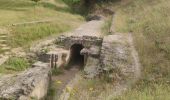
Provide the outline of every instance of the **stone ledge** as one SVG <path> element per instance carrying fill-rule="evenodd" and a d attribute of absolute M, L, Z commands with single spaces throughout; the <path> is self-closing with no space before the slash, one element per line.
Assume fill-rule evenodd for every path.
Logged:
<path fill-rule="evenodd" d="M 27 70 L 21 73 L 14 75 L 6 76 L 2 76 L 0 82 L 0 99 L 4 99 L 11 100 L 15 99 L 20 100 L 30 100 L 31 97 L 38 99 L 38 100 L 44 98 L 46 96 L 48 88 L 48 86 L 50 78 L 50 68 L 47 63 L 38 62 L 34 64 L 34 67 Z"/>

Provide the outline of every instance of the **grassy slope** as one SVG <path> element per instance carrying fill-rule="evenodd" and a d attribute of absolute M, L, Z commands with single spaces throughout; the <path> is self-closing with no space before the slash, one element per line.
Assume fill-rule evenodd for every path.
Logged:
<path fill-rule="evenodd" d="M 35 40 L 40 39 L 53 34 L 57 34 L 62 32 L 67 31 L 76 27 L 81 23 L 83 22 L 83 17 L 80 16 L 72 13 L 69 7 L 64 3 L 60 0 L 43 0 L 36 5 L 35 3 L 30 0 L 0 0 L 0 26 L 5 26 L 10 24 L 26 22 L 32 21 L 47 20 L 54 20 L 52 21 L 53 22 L 40 24 L 30 25 L 14 26 L 8 27 L 8 30 L 10 30 L 10 36 L 8 39 L 8 44 L 13 47 L 16 47 L 30 44 L 31 42 Z"/>
<path fill-rule="evenodd" d="M 111 100 L 170 100 L 170 44 L 170 5 L 170 0 L 122 0 L 122 2 L 118 2 L 113 4 L 109 4 L 114 8 L 112 9 L 116 12 L 115 21 L 115 26 L 116 32 L 122 32 L 127 33 L 131 32 L 133 33 L 135 45 L 140 57 L 140 61 L 142 65 L 142 78 L 132 88 L 127 91 L 121 96 L 111 97 Z M 108 100 L 109 95 L 112 95 L 112 92 L 108 93 L 109 92 L 112 85 L 104 82 L 95 82 L 95 80 L 86 80 L 80 83 L 74 88 L 75 93 L 71 96 L 70 100 L 77 100 L 80 98 L 83 100 L 94 100 L 102 94 L 102 100 Z M 96 84 L 91 86 L 91 83 Z M 102 6 L 109 5 L 107 4 Z M 110 88 L 107 88 L 108 85 Z M 82 94 L 82 99 L 81 97 Z"/>
<path fill-rule="evenodd" d="M 33 43 L 35 41 L 54 34 L 58 34 L 63 32 L 68 31 L 79 26 L 84 20 L 84 18 L 77 14 L 74 14 L 68 6 L 60 0 L 43 0 L 36 5 L 35 4 L 35 3 L 30 0 L 0 0 L 0 28 L 2 27 L 4 30 L 4 26 L 7 31 L 9 31 L 9 34 L 7 38 L 4 39 L 8 40 L 7 44 L 12 47 L 26 46 L 27 47 Z M 21 71 L 28 67 L 30 67 L 25 65 L 27 63 L 24 59 L 16 58 L 12 58 L 4 64 L 5 65 L 0 66 L 0 73 L 12 73 L 17 71 Z M 52 20 L 51 22 L 47 23 L 43 23 L 26 25 L 12 26 L 7 26 L 11 24 L 20 23 L 34 21 L 40 21 L 42 20 Z M 1 50 L 0 48 L 0 53 L 2 53 L 7 50 Z M 0 32 L 1 34 L 5 34 L 6 33 Z M 6 42 L 3 43 L 6 44 Z"/>
<path fill-rule="evenodd" d="M 119 32 L 132 32 L 135 40 L 135 45 L 138 51 L 143 69 L 142 70 L 143 74 L 142 78 L 134 88 L 130 90 L 122 96 L 117 98 L 117 100 L 169 100 L 170 98 L 170 65 L 170 11 L 170 1 L 168 0 L 131 0 L 128 4 L 120 8 L 117 12 L 115 19 L 116 30 Z"/>

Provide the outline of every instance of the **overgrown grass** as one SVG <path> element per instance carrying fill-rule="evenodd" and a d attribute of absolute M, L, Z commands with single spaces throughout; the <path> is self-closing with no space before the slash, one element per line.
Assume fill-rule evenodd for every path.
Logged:
<path fill-rule="evenodd" d="M 139 86 L 138 84 L 138 86 L 131 89 L 126 92 L 121 96 L 114 97 L 110 100 L 169 100 L 170 98 L 170 88 L 169 84 L 163 84 L 165 83 L 159 84 L 153 83 L 149 85 L 145 83 L 142 85 L 141 86 L 141 82 Z"/>
<path fill-rule="evenodd" d="M 133 34 L 135 46 L 139 54 L 140 60 L 142 67 L 142 74 L 141 78 L 137 83 L 137 84 L 133 86 L 122 95 L 120 96 L 115 96 L 111 94 L 115 92 L 110 90 L 110 88 L 105 88 L 110 84 L 106 83 L 98 82 L 91 86 L 96 92 L 91 92 L 87 89 L 89 88 L 87 84 L 91 83 L 86 80 L 79 83 L 81 84 L 76 85 L 75 90 L 75 95 L 71 96 L 70 100 L 79 100 L 80 97 L 83 100 L 96 100 L 102 94 L 102 100 L 169 100 L 170 98 L 170 42 L 170 1 L 168 0 L 122 0 L 122 2 L 114 8 L 113 8 L 116 14 L 114 19 L 116 32 L 123 32 L 127 33 L 131 32 Z M 111 98 L 107 98 L 110 94 Z M 104 87 L 102 88 L 103 84 L 104 83 Z"/>
<path fill-rule="evenodd" d="M 170 12 L 170 5 L 169 7 L 170 1 L 166 0 L 156 0 L 152 1 L 142 0 L 137 0 L 132 2 L 132 3 L 119 11 L 117 17 L 116 15 L 115 23 L 117 31 L 124 32 L 133 32 L 134 37 L 135 41 L 134 40 L 137 49 L 139 53 L 140 58 L 143 68 L 143 74 L 145 78 L 154 80 L 155 81 L 167 80 L 167 82 L 170 78 L 170 44 L 170 27 L 170 16 L 169 18 Z M 120 17 L 123 16 L 125 17 Z"/>
<path fill-rule="evenodd" d="M 113 83 L 109 83 L 103 80 L 97 79 L 81 79 L 78 83 L 74 85 L 74 87 L 72 91 L 70 91 L 71 96 L 70 96 L 69 100 L 109 100 L 110 97 L 108 96 L 114 92 L 113 90 L 114 86 Z"/>
<path fill-rule="evenodd" d="M 169 100 L 170 98 L 170 94 L 169 90 L 170 90 L 169 84 L 170 78 L 170 28 L 170 1 L 168 0 L 129 0 L 130 2 L 126 5 L 120 8 L 115 17 L 115 22 L 116 30 L 119 32 L 132 32 L 134 37 L 134 42 L 137 50 L 139 54 L 141 65 L 142 63 L 142 78 L 139 82 L 136 87 L 128 91 L 122 96 L 115 100 L 137 100 L 135 99 L 142 100 Z"/>
<path fill-rule="evenodd" d="M 30 44 L 36 40 L 41 39 L 48 36 L 55 34 L 58 34 L 70 29 L 72 28 L 68 25 L 66 25 L 55 23 L 50 23 L 46 24 L 36 24 L 34 25 L 18 26 L 10 28 L 12 29 L 8 42 L 8 43 L 11 47 L 26 46 L 30 45 Z"/>
<path fill-rule="evenodd" d="M 56 76 L 64 73 L 63 70 L 64 69 L 54 68 L 52 71 L 52 75 Z"/>
<path fill-rule="evenodd" d="M 30 0 L 0 0 L 0 25 L 6 25 L 15 23 L 19 23 L 31 21 L 37 20 L 50 19 L 55 19 L 62 16 L 65 18 L 62 14 L 63 13 L 69 14 L 72 15 L 70 11 L 72 10 L 66 4 L 61 1 L 63 0 L 57 0 L 53 2 L 50 2 L 53 0 L 43 0 L 36 5 L 37 4 Z M 75 16 L 76 18 L 76 13 Z M 60 19 L 63 20 L 65 19 Z M 61 16 L 60 14 L 61 12 Z"/>
<path fill-rule="evenodd" d="M 104 35 L 110 35 L 111 34 L 111 30 L 110 29 L 112 25 L 112 21 L 113 17 L 111 16 L 109 16 L 105 22 L 102 27 L 102 33 L 104 33 Z"/>
<path fill-rule="evenodd" d="M 0 67 L 0 73 L 4 74 L 8 74 L 16 72 L 25 70 L 26 69 L 31 66 L 28 60 L 23 58 L 14 57 L 10 57 L 12 58 L 8 58 L 10 59 L 2 65 Z"/>
<path fill-rule="evenodd" d="M 0 0 L 0 25 L 5 26 L 10 24 L 21 23 L 25 22 L 36 21 L 51 20 L 51 21 L 47 23 L 43 23 L 26 25 L 13 26 L 7 27 L 10 31 L 10 35 L 8 43 L 11 47 L 27 46 L 31 44 L 34 41 L 54 34 L 58 34 L 72 29 L 75 28 L 81 24 L 84 20 L 85 19 L 81 16 L 72 12 L 71 8 L 65 4 L 62 0 L 44 0 L 40 1 L 37 6 L 33 1 L 29 0 Z"/>

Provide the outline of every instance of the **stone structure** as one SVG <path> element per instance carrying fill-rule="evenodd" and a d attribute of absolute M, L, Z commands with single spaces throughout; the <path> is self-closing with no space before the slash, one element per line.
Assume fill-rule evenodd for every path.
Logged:
<path fill-rule="evenodd" d="M 70 49 L 71 46 L 75 44 L 82 44 L 85 48 L 89 48 L 93 46 L 101 46 L 102 42 L 102 38 L 93 36 L 66 36 L 63 35 L 59 36 L 56 40 L 56 44 L 61 45 L 65 48 L 68 49 Z"/>
<path fill-rule="evenodd" d="M 46 96 L 48 88 L 48 86 L 50 78 L 50 68 L 48 64 L 46 63 L 45 63 L 38 62 L 33 65 L 33 68 L 31 68 L 23 72 L 16 75 L 12 75 L 4 76 L 0 77 L 0 99 L 5 100 L 28 100 L 35 99 L 37 100 L 42 99 Z"/>
<path fill-rule="evenodd" d="M 139 66 L 139 62 L 135 60 L 139 59 L 135 57 L 138 55 L 134 56 L 134 49 L 132 44 L 131 43 L 131 39 L 132 39 L 130 35 L 126 34 L 116 34 L 114 35 L 105 36 L 103 40 L 100 57 L 101 65 L 102 72 L 104 72 L 108 74 L 108 78 L 110 78 L 114 80 L 115 81 L 119 81 L 123 80 L 124 81 L 128 80 L 129 82 L 133 80 L 137 76 L 139 76 L 135 73 L 138 71 Z"/>
<path fill-rule="evenodd" d="M 136 61 L 137 57 L 134 57 L 132 51 L 134 51 L 134 48 L 132 47 L 131 40 L 132 42 L 131 37 L 130 35 L 120 34 L 116 34 L 114 35 L 110 35 L 106 36 L 103 38 L 87 36 L 69 36 L 71 37 L 63 36 L 63 35 L 58 38 L 57 37 L 56 44 L 59 45 L 69 51 L 72 45 L 76 44 L 80 44 L 83 45 L 84 48 L 80 51 L 81 54 L 85 56 L 86 62 L 84 69 L 85 75 L 88 78 L 93 78 L 97 76 L 102 72 L 105 73 L 109 73 L 108 77 L 113 79 L 114 80 L 123 80 L 132 78 L 136 76 L 135 73 L 138 67 L 139 67 L 137 63 L 139 63 L 140 62 Z"/>
<path fill-rule="evenodd" d="M 52 47 L 50 46 L 44 49 L 48 49 L 51 48 L 50 51 L 46 50 L 45 51 L 42 55 L 45 59 L 39 59 L 44 62 L 46 63 L 39 62 L 34 64 L 33 67 L 19 74 L 10 76 L 6 76 L 0 77 L 0 99 L 11 99 L 24 100 L 39 99 L 37 100 L 42 99 L 46 96 L 48 88 L 48 86 L 50 78 L 50 68 L 51 70 L 50 64 L 58 67 L 66 65 L 70 60 L 70 58 L 72 51 L 71 49 L 73 45 L 78 44 L 82 47 L 78 53 L 84 57 L 84 77 L 89 78 L 94 78 L 102 75 L 105 76 L 111 80 L 119 82 L 123 82 L 127 84 L 131 84 L 135 82 L 135 81 L 140 75 L 140 66 L 138 57 L 137 53 L 134 48 L 133 43 L 133 41 L 131 35 L 127 34 L 117 34 L 113 35 L 109 35 L 102 38 L 97 37 L 83 36 L 61 36 L 56 39 L 56 43 Z M 53 59 L 54 56 L 56 60 L 52 61 L 49 59 Z M 78 57 L 80 56 L 76 56 L 74 57 Z"/>

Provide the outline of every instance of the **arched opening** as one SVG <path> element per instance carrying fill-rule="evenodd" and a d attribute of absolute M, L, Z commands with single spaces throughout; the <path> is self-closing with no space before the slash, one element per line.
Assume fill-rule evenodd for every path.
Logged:
<path fill-rule="evenodd" d="M 81 55 L 80 52 L 84 47 L 82 44 L 75 44 L 71 46 L 70 51 L 70 59 L 68 65 L 71 67 L 75 65 L 77 65 L 81 67 L 82 69 L 84 65 L 84 55 Z"/>

